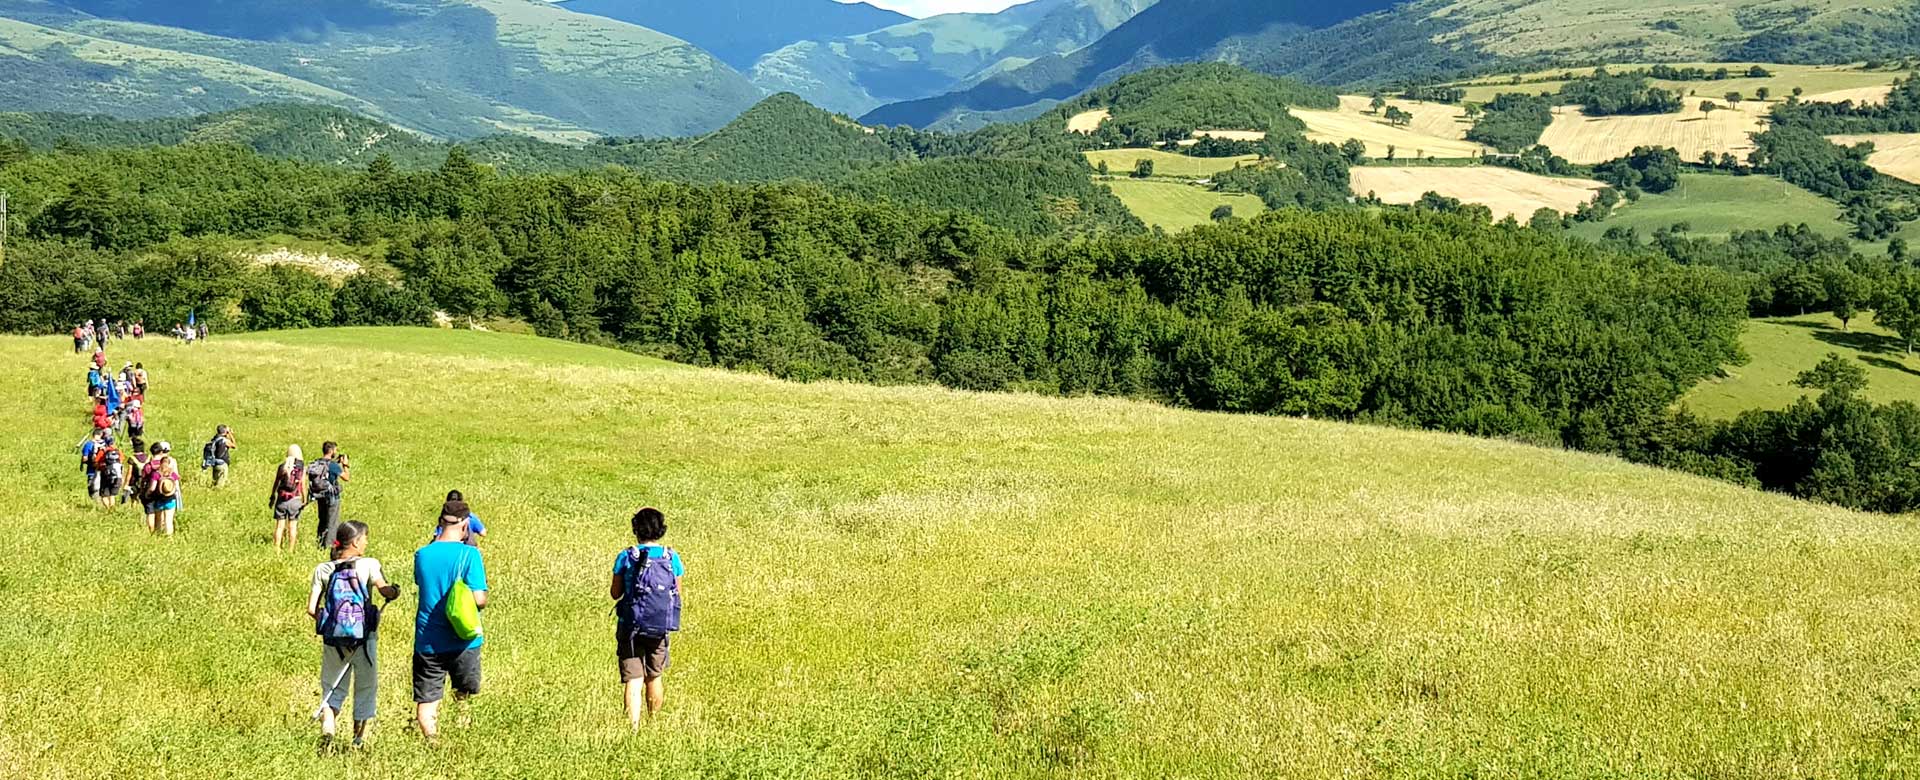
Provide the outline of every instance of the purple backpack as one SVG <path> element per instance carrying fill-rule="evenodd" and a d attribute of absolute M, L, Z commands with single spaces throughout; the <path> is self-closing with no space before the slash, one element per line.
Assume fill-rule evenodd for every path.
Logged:
<path fill-rule="evenodd" d="M 356 647 L 364 643 L 370 630 L 367 598 L 353 560 L 339 562 L 329 577 L 322 593 L 320 609 L 316 617 L 316 633 L 323 637 L 324 644 L 339 647 Z"/>
<path fill-rule="evenodd" d="M 635 635 L 649 637 L 663 637 L 680 629 L 681 615 L 681 601 L 677 578 L 672 571 L 672 552 L 670 548 L 660 557 L 651 557 L 648 548 L 637 546 L 628 550 L 629 560 L 623 594 L 618 610 L 620 622 Z"/>

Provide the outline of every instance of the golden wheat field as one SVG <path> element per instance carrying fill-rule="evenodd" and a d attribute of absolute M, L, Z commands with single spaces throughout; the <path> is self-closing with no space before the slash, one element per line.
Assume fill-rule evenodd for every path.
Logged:
<path fill-rule="evenodd" d="M 1077 114 L 1069 118 L 1067 125 L 1067 132 L 1071 133 L 1092 134 L 1112 115 L 1108 109 L 1098 109 Z"/>
<path fill-rule="evenodd" d="M 1330 111 L 1294 109 L 1291 113 L 1307 125 L 1307 137 L 1313 141 L 1339 144 L 1351 138 L 1366 143 L 1368 156 L 1384 159 L 1392 146 L 1396 157 L 1471 158 L 1490 150 L 1480 144 L 1465 140 L 1465 134 L 1471 127 L 1462 106 L 1415 101 L 1389 100 L 1388 105 L 1410 113 L 1413 118 L 1409 126 L 1394 127 L 1381 115 L 1373 113 L 1369 105 L 1371 98 L 1363 96 L 1342 96 L 1340 109 Z"/>
<path fill-rule="evenodd" d="M 1860 134 L 1856 135 L 1834 135 L 1827 138 L 1833 142 L 1849 146 L 1863 142 L 1872 142 L 1876 150 L 1868 159 L 1869 164 L 1881 173 L 1910 182 L 1920 183 L 1920 134 Z"/>
<path fill-rule="evenodd" d="M 1735 154 L 1743 157 L 1754 148 L 1750 135 L 1764 131 L 1765 117 L 1772 104 L 1756 101 L 1742 102 L 1737 109 L 1730 107 L 1723 101 L 1715 101 L 1717 109 L 1709 113 L 1701 110 L 1699 101 L 1689 101 L 1679 113 L 1653 115 L 1588 117 L 1575 107 L 1555 108 L 1553 122 L 1543 134 L 1539 142 L 1576 164 L 1594 164 L 1625 156 L 1639 146 L 1662 146 L 1675 148 L 1684 160 L 1697 160 L 1706 152 Z"/>
<path fill-rule="evenodd" d="M 1489 207 L 1496 218 L 1511 216 L 1524 220 L 1543 207 L 1570 213 L 1605 186 L 1598 181 L 1545 177 L 1501 167 L 1388 167 L 1362 166 L 1351 169 L 1352 189 L 1356 195 L 1364 196 L 1371 193 L 1386 203 L 1400 204 L 1413 203 L 1429 192 Z"/>

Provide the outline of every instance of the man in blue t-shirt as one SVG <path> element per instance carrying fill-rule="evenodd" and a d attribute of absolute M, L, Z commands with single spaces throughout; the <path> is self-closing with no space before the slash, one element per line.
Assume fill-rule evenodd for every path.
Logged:
<path fill-rule="evenodd" d="M 465 521 L 465 536 L 464 543 L 471 546 L 477 546 L 487 533 L 486 527 L 479 517 L 468 510 L 462 509 L 466 512 Z M 466 507 L 462 493 L 458 490 L 450 490 L 447 495 L 446 501 L 451 504 L 457 501 L 462 508 Z M 434 528 L 430 533 L 430 538 L 437 539 L 440 534 L 442 526 L 436 524 Z"/>
<path fill-rule="evenodd" d="M 441 512 L 440 529 L 433 542 L 417 550 L 414 560 L 415 585 L 418 596 L 412 670 L 416 720 L 423 736 L 431 741 L 438 737 L 439 706 L 447 679 L 451 677 L 457 703 L 480 692 L 482 638 L 461 639 L 447 617 L 446 600 L 456 580 L 463 581 L 473 593 L 475 604 L 483 610 L 487 604 L 487 582 L 481 551 L 464 543 L 466 507 L 463 502 L 447 502 Z"/>

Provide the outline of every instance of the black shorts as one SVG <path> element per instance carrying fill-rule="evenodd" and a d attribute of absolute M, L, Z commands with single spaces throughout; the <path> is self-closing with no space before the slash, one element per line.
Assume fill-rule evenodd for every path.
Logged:
<path fill-rule="evenodd" d="M 617 633 L 617 655 L 622 683 L 640 679 L 651 679 L 663 676 L 670 663 L 670 637 L 646 637 L 633 635 L 620 629 Z"/>
<path fill-rule="evenodd" d="M 451 677 L 455 693 L 463 695 L 474 695 L 481 691 L 481 647 L 472 647 L 465 650 L 446 653 L 414 653 L 412 663 L 412 688 L 415 703 L 428 703 L 440 701 L 444 697 L 445 681 Z"/>

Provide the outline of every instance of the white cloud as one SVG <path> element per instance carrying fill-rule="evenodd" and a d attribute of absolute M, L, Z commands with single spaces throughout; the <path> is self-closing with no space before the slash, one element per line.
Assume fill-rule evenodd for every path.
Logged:
<path fill-rule="evenodd" d="M 1030 0 L 863 0 L 870 4 L 918 17 L 923 17 L 945 13 L 968 12 L 996 12 L 1011 6 L 1021 4 Z M 838 0 L 842 2 L 854 2 L 860 0 Z"/>

